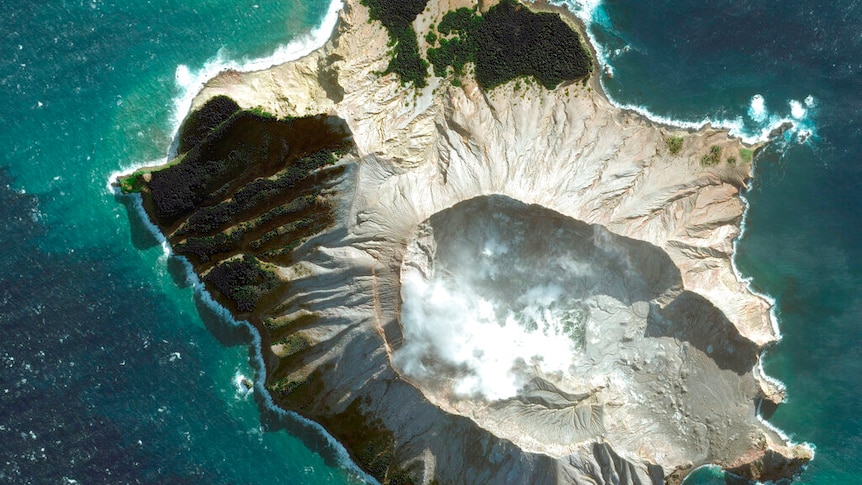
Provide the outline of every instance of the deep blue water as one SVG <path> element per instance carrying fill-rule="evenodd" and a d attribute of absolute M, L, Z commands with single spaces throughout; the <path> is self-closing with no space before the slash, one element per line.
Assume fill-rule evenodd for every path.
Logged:
<path fill-rule="evenodd" d="M 225 62 L 266 56 L 323 21 L 329 0 L 151 0 L 147 2 L 80 0 L 20 1 L 0 4 L 0 47 L 6 62 L 0 63 L 0 147 L 0 316 L 0 482 L 25 483 L 203 483 L 348 483 L 358 481 L 333 448 L 310 426 L 267 409 L 260 395 L 245 395 L 235 380 L 255 373 L 250 334 L 210 311 L 184 276 L 183 269 L 142 226 L 128 200 L 115 198 L 105 185 L 111 173 L 164 157 L 192 82 Z M 817 446 L 817 456 L 799 483 L 862 484 L 862 423 L 855 405 L 862 400 L 862 264 L 856 255 L 862 244 L 858 190 L 862 176 L 862 2 L 734 1 L 693 2 L 606 0 L 585 15 L 614 72 L 604 85 L 614 100 L 665 118 L 696 123 L 708 118 L 750 138 L 782 119 L 792 119 L 798 127 L 760 156 L 751 192 L 746 234 L 738 245 L 738 265 L 758 289 L 775 297 L 784 340 L 769 351 L 765 368 L 787 384 L 789 399 L 771 420 L 794 438 Z M 707 469 L 690 483 L 725 483 Z M 763 111 L 751 111 L 755 94 L 763 97 Z M 802 130 L 812 133 L 803 143 L 797 137 Z"/>

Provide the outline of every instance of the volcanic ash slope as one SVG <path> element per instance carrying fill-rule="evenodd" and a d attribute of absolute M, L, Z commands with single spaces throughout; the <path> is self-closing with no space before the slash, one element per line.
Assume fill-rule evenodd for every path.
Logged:
<path fill-rule="evenodd" d="M 595 80 L 547 90 L 535 84 L 511 82 L 487 93 L 470 80 L 458 88 L 436 77 L 422 90 L 402 86 L 396 76 L 378 74 L 386 69 L 388 34 L 357 0 L 347 0 L 332 39 L 321 49 L 300 60 L 255 73 L 224 73 L 208 83 L 195 102 L 195 108 L 224 93 L 246 108 L 259 106 L 282 117 L 324 113 L 345 119 L 355 141 L 357 156 L 342 161 L 349 175 L 336 189 L 336 225 L 296 249 L 293 265 L 279 267 L 279 275 L 291 284 L 266 319 L 269 330 L 310 342 L 298 349 L 272 345 L 269 382 L 289 383 L 273 393 L 277 403 L 320 422 L 347 446 L 358 463 L 382 481 L 461 483 L 659 483 L 676 480 L 694 466 L 712 462 L 752 478 L 786 477 L 811 457 L 806 448 L 790 446 L 758 422 L 755 411 L 759 398 L 780 402 L 780 391 L 756 373 L 759 350 L 775 338 L 766 303 L 737 280 L 731 266 L 732 241 L 739 233 L 743 206 L 739 193 L 752 173 L 738 142 L 715 130 L 676 134 L 608 104 Z M 501 319 L 537 305 L 543 314 L 576 316 L 578 327 L 566 365 L 550 366 L 538 355 L 514 360 L 506 370 L 516 388 L 495 395 L 482 390 L 482 355 L 459 359 L 444 355 L 401 309 L 409 307 L 431 319 L 439 309 L 422 307 L 422 293 L 407 289 L 407 283 L 475 292 Z M 433 0 L 414 23 L 422 48 L 426 27 L 448 10 L 470 2 Z M 503 276 L 481 280 L 482 254 L 495 243 L 505 244 L 504 258 L 487 262 Z M 517 303 L 519 297 L 542 285 L 560 288 L 555 301 Z M 714 146 L 741 163 L 704 167 L 700 160 Z M 665 141 L 674 134 L 685 138 L 681 152 L 671 155 Z M 465 317 L 464 332 L 477 329 Z"/>

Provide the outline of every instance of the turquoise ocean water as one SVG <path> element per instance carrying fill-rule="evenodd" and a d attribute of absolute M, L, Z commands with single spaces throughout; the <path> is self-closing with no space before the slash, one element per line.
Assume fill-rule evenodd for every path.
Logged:
<path fill-rule="evenodd" d="M 133 214 L 134 207 L 115 197 L 107 186 L 110 173 L 164 158 L 179 116 L 196 82 L 223 65 L 255 58 L 291 55 L 279 46 L 297 47 L 310 42 L 302 37 L 326 18 L 330 2 L 225 0 L 194 1 L 154 0 L 149 2 L 54 0 L 43 2 L 4 2 L 0 7 L 3 62 L 0 66 L 0 145 L 4 146 L 0 174 L 0 423 L 0 483 L 309 483 L 360 483 L 339 452 L 312 426 L 268 410 L 260 394 L 245 393 L 239 379 L 256 375 L 249 331 L 229 324 L 203 303 L 178 262 L 166 256 L 161 246 Z"/>
<path fill-rule="evenodd" d="M 116 198 L 106 185 L 110 174 L 164 158 L 177 124 L 199 82 L 225 66 L 264 67 L 252 59 L 288 59 L 315 41 L 307 35 L 331 16 L 329 0 L 151 0 L 146 2 L 61 0 L 21 1 L 0 4 L 0 89 L 0 147 L 0 368 L 0 483 L 355 483 L 363 480 L 314 426 L 269 409 L 261 393 L 245 393 L 239 379 L 255 375 L 254 335 L 224 319 L 203 301 L 181 266 L 142 225 L 129 200 Z M 814 443 L 818 455 L 799 483 L 862 484 L 862 423 L 855 405 L 862 400 L 862 344 L 860 187 L 862 179 L 862 2 L 738 1 L 691 2 L 607 0 L 572 4 L 587 23 L 614 75 L 604 83 L 613 100 L 658 119 L 693 126 L 707 119 L 752 140 L 785 120 L 796 125 L 759 157 L 744 236 L 738 245 L 737 265 L 756 289 L 774 297 L 784 339 L 768 351 L 765 368 L 787 385 L 789 399 L 770 420 L 795 440 Z M 721 475 L 705 469 L 687 482 L 701 484 L 726 483 Z"/>

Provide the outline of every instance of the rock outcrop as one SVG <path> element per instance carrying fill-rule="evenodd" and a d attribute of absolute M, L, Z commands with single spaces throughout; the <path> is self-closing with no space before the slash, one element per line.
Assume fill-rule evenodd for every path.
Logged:
<path fill-rule="evenodd" d="M 326 218 L 291 241 L 288 257 L 253 253 L 280 283 L 267 284 L 258 305 L 239 311 L 226 290 L 208 285 L 241 318 L 249 318 L 265 335 L 268 385 L 276 403 L 319 422 L 346 446 L 358 464 L 384 483 L 674 483 L 698 465 L 713 463 L 751 479 L 793 476 L 812 456 L 807 447 L 791 445 L 756 419 L 759 400 L 781 401 L 781 391 L 756 371 L 761 348 L 776 339 L 767 302 L 750 292 L 732 271 L 731 257 L 745 207 L 739 196 L 751 175 L 750 149 L 721 131 L 677 132 L 610 105 L 595 79 L 566 83 L 551 91 L 534 83 L 511 82 L 485 92 L 468 75 L 455 84 L 432 76 L 423 90 L 403 85 L 395 74 L 380 76 L 388 65 L 388 34 L 358 0 L 346 0 L 333 36 L 323 48 L 302 59 L 255 73 L 225 72 L 209 82 L 196 99 L 193 110 L 224 94 L 246 109 L 258 107 L 281 118 L 324 115 L 347 127 L 353 141 L 334 165 L 321 168 L 305 192 L 325 200 Z M 471 241 L 476 252 L 490 232 L 512 242 L 510 269 L 528 286 L 487 284 L 485 297 L 503 302 L 541 283 L 543 277 L 554 279 L 576 310 L 571 368 L 560 371 L 521 361 L 511 373 L 521 379 L 514 395 L 496 398 L 457 389 L 457 383 L 469 370 L 429 354 L 405 355 L 415 342 L 402 310 L 409 303 L 401 285 L 409 278 L 481 286 L 465 268 L 478 257 L 455 254 Z M 467 0 L 432 0 L 413 23 L 421 49 L 427 48 L 424 33 L 449 10 L 474 4 Z M 276 179 L 287 167 L 273 166 L 229 188 L 216 187 L 200 200 L 201 205 L 228 204 L 254 179 Z M 198 210 L 161 223 L 174 247 L 188 247 L 187 224 Z M 548 259 L 551 248 L 565 248 L 562 258 L 589 266 L 591 277 Z M 218 264 L 192 261 L 205 281 Z M 251 247 L 245 241 L 223 259 L 235 261 Z M 228 236 L 244 225 L 214 229 Z M 145 176 L 142 190 L 148 193 L 154 174 Z M 494 213 L 512 224 L 494 226 Z M 670 149 L 673 137 L 682 137 L 681 147 Z"/>

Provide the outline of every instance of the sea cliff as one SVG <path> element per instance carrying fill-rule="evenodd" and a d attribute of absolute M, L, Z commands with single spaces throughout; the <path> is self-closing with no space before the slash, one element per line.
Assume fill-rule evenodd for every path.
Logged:
<path fill-rule="evenodd" d="M 739 235 L 744 205 L 740 197 L 752 174 L 752 156 L 756 150 L 718 130 L 678 131 L 614 107 L 603 95 L 596 76 L 554 67 L 560 78 L 518 72 L 505 83 L 485 72 L 474 52 L 439 69 L 432 61 L 422 82 L 407 79 L 403 67 L 393 67 L 392 29 L 362 1 L 346 0 L 332 38 L 324 47 L 301 59 L 255 73 L 224 72 L 205 85 L 179 133 L 179 156 L 166 167 L 143 169 L 120 180 L 124 190 L 141 192 L 148 214 L 223 305 L 261 330 L 267 363 L 266 384 L 276 404 L 319 422 L 344 444 L 359 465 L 383 483 L 678 483 L 693 467 L 713 463 L 751 480 L 793 476 L 813 456 L 807 447 L 790 444 L 756 418 L 759 406 L 780 404 L 783 391 L 758 371 L 761 349 L 777 338 L 767 302 L 751 292 L 732 270 L 733 240 Z M 502 372 L 516 383 L 512 392 L 493 394 L 480 385 L 482 358 L 453 358 L 420 331 L 412 315 L 437 316 L 414 288 L 438 284 L 458 292 L 468 287 L 498 313 L 527 314 L 517 298 L 549 283 L 563 290 L 571 355 L 565 367 L 548 367 L 549 358 L 521 359 Z M 496 1 L 430 0 L 409 22 L 421 60 L 443 45 L 445 13 L 475 7 L 469 22 L 498 11 Z M 478 26 L 458 31 L 467 49 L 474 44 L 496 39 Z M 581 29 L 574 18 L 548 5 L 531 5 L 575 31 Z M 489 267 L 506 277 L 476 278 Z M 559 309 L 558 299 L 540 308 L 552 315 Z M 504 8 L 528 8 L 505 0 Z"/>

